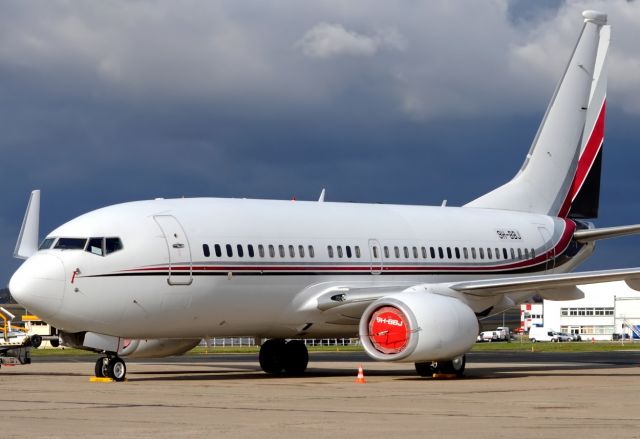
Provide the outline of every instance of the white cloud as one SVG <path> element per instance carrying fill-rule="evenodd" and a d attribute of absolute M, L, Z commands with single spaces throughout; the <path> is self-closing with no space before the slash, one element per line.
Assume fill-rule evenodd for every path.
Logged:
<path fill-rule="evenodd" d="M 300 49 L 306 56 L 314 58 L 329 58 L 343 55 L 370 56 L 382 49 L 404 50 L 406 46 L 406 39 L 396 30 L 392 28 L 386 29 L 372 36 L 363 35 L 346 29 L 341 24 L 331 24 L 322 22 L 309 29 L 300 40 L 295 43 L 295 47 Z"/>

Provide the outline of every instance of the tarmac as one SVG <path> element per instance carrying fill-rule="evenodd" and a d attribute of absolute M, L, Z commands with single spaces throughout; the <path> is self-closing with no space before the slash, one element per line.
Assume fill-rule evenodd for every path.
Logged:
<path fill-rule="evenodd" d="M 468 356 L 466 378 L 445 381 L 418 377 L 410 364 L 372 362 L 362 353 L 312 353 L 308 371 L 303 377 L 273 377 L 260 372 L 256 355 L 227 355 L 189 356 L 151 361 L 128 361 L 128 382 L 90 382 L 95 357 L 36 357 L 31 365 L 4 367 L 0 370 L 0 437 L 126 437 L 339 438 L 460 437 L 487 438 L 572 437 L 589 438 L 640 437 L 640 352 L 622 352 L 589 354 L 535 353 L 473 353 Z M 359 364 L 363 367 L 366 384 L 355 383 Z"/>

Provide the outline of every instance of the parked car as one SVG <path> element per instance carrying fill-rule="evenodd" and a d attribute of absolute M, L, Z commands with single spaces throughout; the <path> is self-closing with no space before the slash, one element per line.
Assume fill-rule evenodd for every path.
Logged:
<path fill-rule="evenodd" d="M 571 333 L 561 333 L 568 336 L 572 338 L 571 339 L 570 341 L 582 341 L 582 339 L 580 335 L 579 334 Z"/>

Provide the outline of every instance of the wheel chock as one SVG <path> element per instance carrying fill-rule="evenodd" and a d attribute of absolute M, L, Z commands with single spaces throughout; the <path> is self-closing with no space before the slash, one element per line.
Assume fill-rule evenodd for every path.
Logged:
<path fill-rule="evenodd" d="M 456 379 L 458 375 L 454 374 L 436 373 L 434 373 L 432 377 L 434 379 Z"/>

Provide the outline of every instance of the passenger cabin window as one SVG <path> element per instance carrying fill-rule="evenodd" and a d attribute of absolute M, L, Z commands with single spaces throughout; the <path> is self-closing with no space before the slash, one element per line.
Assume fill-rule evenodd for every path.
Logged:
<path fill-rule="evenodd" d="M 514 259 L 515 259 L 515 253 L 513 248 L 510 249 L 511 258 Z"/>
<path fill-rule="evenodd" d="M 360 258 L 361 256 L 360 248 L 359 246 L 355 246 L 355 252 L 356 258 Z"/>
<path fill-rule="evenodd" d="M 315 256 L 315 254 L 313 246 L 309 245 L 308 247 L 309 255 L 312 258 L 316 257 Z"/>
<path fill-rule="evenodd" d="M 373 256 L 376 260 L 377 259 L 379 258 L 378 254 L 378 250 L 377 246 L 373 246 L 372 249 Z"/>
<path fill-rule="evenodd" d="M 334 256 L 334 254 L 332 246 L 328 246 L 327 249 L 329 258 L 333 258 Z"/>
<path fill-rule="evenodd" d="M 500 250 L 497 248 L 495 248 L 495 255 L 496 259 L 500 259 Z"/>
<path fill-rule="evenodd" d="M 479 248 L 479 253 L 480 259 L 484 259 L 484 250 L 483 248 Z"/>
<path fill-rule="evenodd" d="M 293 245 L 289 245 L 288 247 L 289 251 L 289 255 L 291 258 L 295 258 L 295 250 Z"/>
<path fill-rule="evenodd" d="M 403 247 L 404 258 L 407 259 L 409 258 L 409 251 L 408 247 L 404 246 L 406 247 Z"/>
<path fill-rule="evenodd" d="M 456 259 L 460 259 L 460 252 L 459 248 L 456 247 L 454 250 Z"/>
<path fill-rule="evenodd" d="M 305 254 L 304 247 L 303 245 L 299 245 L 298 248 L 299 256 L 302 258 L 304 258 Z"/>
<path fill-rule="evenodd" d="M 400 254 L 399 247 L 395 246 L 394 247 L 394 253 L 396 258 L 400 258 Z"/>
<path fill-rule="evenodd" d="M 207 244 L 203 244 L 203 253 L 206 258 L 210 257 L 210 250 L 208 245 Z M 88 249 L 90 246 L 91 248 L 91 240 L 90 240 Z"/>
<path fill-rule="evenodd" d="M 279 255 L 282 258 L 286 257 L 285 256 L 285 250 L 283 245 L 279 245 L 278 247 Z"/>
<path fill-rule="evenodd" d="M 54 249 L 71 250 L 83 250 L 85 247 L 86 242 L 87 244 L 87 239 L 83 238 L 59 238 L 55 245 Z"/>
<path fill-rule="evenodd" d="M 476 251 L 475 247 L 472 247 L 471 249 L 472 259 L 476 260 Z"/>
<path fill-rule="evenodd" d="M 436 255 L 434 247 L 430 247 L 430 255 L 432 259 L 435 259 Z"/>
<path fill-rule="evenodd" d="M 469 255 L 468 254 L 468 250 L 465 246 L 463 249 L 463 253 L 464 259 L 468 259 Z"/>
<path fill-rule="evenodd" d="M 427 258 L 427 252 L 425 247 L 423 247 L 425 246 L 421 247 L 422 258 L 425 259 Z"/>
<path fill-rule="evenodd" d="M 531 257 L 532 259 L 535 258 L 535 249 L 532 248 L 531 251 Z"/>
<path fill-rule="evenodd" d="M 390 256 L 389 255 L 389 250 L 387 246 L 384 246 L 384 256 L 387 260 Z"/>
<path fill-rule="evenodd" d="M 342 246 L 337 246 L 337 253 L 339 258 L 342 258 L 343 257 L 343 253 Z"/>
<path fill-rule="evenodd" d="M 232 257 L 233 255 L 233 250 L 231 245 L 230 244 L 226 244 L 226 252 L 228 257 Z"/>
<path fill-rule="evenodd" d="M 444 259 L 444 254 L 443 249 L 442 247 L 438 247 L 438 254 L 440 259 Z"/>
<path fill-rule="evenodd" d="M 413 255 L 413 256 L 416 260 L 418 257 L 418 252 L 417 247 L 412 247 Z"/>
<path fill-rule="evenodd" d="M 249 256 L 252 258 L 255 256 L 254 249 L 253 245 L 249 244 L 247 247 Z"/>
<path fill-rule="evenodd" d="M 217 257 L 221 257 L 222 255 L 221 246 L 219 244 L 215 244 L 214 247 L 215 254 Z"/>
<path fill-rule="evenodd" d="M 529 259 L 529 249 L 527 248 L 524 249 L 524 254 L 526 259 Z"/>
<path fill-rule="evenodd" d="M 520 248 L 517 249 L 518 259 L 522 259 L 522 252 Z"/>
<path fill-rule="evenodd" d="M 39 251 L 40 250 L 50 249 L 54 242 L 56 238 L 48 238 L 44 239 L 39 247 Z"/>
<path fill-rule="evenodd" d="M 244 255 L 244 253 L 242 245 L 238 244 L 237 247 L 237 253 L 239 257 L 243 257 Z"/>
<path fill-rule="evenodd" d="M 351 248 L 350 246 L 346 246 L 345 249 L 347 257 L 350 258 L 352 257 L 352 253 Z"/>
<path fill-rule="evenodd" d="M 258 251 L 259 257 L 264 258 L 265 254 L 264 247 L 261 243 L 259 246 L 258 244 Z"/>
<path fill-rule="evenodd" d="M 504 248 L 502 250 L 503 255 L 503 259 L 508 259 L 508 255 L 507 250 L 508 249 Z"/>
<path fill-rule="evenodd" d="M 487 248 L 487 255 L 488 259 L 492 259 L 492 250 L 491 248 Z"/>
<path fill-rule="evenodd" d="M 450 247 L 447 247 L 446 250 L 447 254 L 447 258 L 450 259 L 452 258 L 452 252 Z"/>
<path fill-rule="evenodd" d="M 269 251 L 269 254 L 271 258 L 274 258 L 275 256 L 275 249 L 273 245 L 269 245 L 268 247 Z"/>

